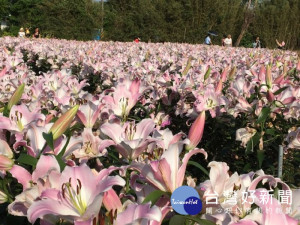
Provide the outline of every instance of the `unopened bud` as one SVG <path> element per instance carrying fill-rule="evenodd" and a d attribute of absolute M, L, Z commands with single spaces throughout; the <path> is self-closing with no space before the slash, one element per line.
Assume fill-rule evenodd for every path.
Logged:
<path fill-rule="evenodd" d="M 24 91 L 25 85 L 26 84 L 21 84 L 14 93 L 10 99 L 7 106 L 8 110 L 9 110 L 13 107 L 12 106 L 17 104 L 21 98 Z"/>
<path fill-rule="evenodd" d="M 76 105 L 70 109 L 59 118 L 53 125 L 49 131 L 49 133 L 52 132 L 53 138 L 53 140 L 55 140 L 59 137 L 67 130 L 74 118 L 78 110 L 79 106 L 80 105 Z"/>

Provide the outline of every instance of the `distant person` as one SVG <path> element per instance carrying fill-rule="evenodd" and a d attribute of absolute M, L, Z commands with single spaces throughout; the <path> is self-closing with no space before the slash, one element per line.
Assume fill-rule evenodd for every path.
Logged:
<path fill-rule="evenodd" d="M 25 35 L 28 39 L 30 36 L 30 32 L 29 28 L 26 28 L 25 31 Z"/>
<path fill-rule="evenodd" d="M 256 37 L 255 42 L 253 44 L 253 48 L 261 48 L 261 43 L 259 37 Z"/>
<path fill-rule="evenodd" d="M 276 39 L 277 47 L 279 49 L 285 49 L 285 42 L 284 41 L 280 42 Z"/>
<path fill-rule="evenodd" d="M 232 39 L 230 33 L 227 37 L 226 39 L 225 37 L 224 43 L 226 47 L 232 47 Z"/>
<path fill-rule="evenodd" d="M 33 35 L 34 38 L 40 38 L 40 33 L 39 28 L 36 28 Z"/>
<path fill-rule="evenodd" d="M 135 43 L 139 43 L 141 39 L 140 38 L 136 38 L 134 41 Z"/>
<path fill-rule="evenodd" d="M 23 38 L 25 37 L 25 34 L 24 29 L 25 28 L 21 27 L 18 33 L 18 37 Z"/>
<path fill-rule="evenodd" d="M 224 42 L 226 38 L 226 35 L 223 35 L 223 37 L 221 41 L 221 45 L 224 46 L 225 46 L 225 42 Z"/>
<path fill-rule="evenodd" d="M 212 40 L 211 42 L 210 34 L 208 34 L 205 39 L 204 44 L 208 45 L 212 45 Z"/>

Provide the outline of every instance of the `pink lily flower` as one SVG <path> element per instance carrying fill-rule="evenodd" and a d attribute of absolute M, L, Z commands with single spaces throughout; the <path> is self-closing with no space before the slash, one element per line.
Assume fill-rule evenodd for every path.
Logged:
<path fill-rule="evenodd" d="M 183 136 L 185 136 L 185 134 L 181 132 L 174 135 L 173 135 L 171 130 L 167 128 L 168 129 L 160 130 L 155 130 L 152 135 L 155 140 L 156 138 L 156 142 L 155 144 L 159 146 L 165 150 L 166 150 L 170 147 L 169 146 L 180 141 Z"/>
<path fill-rule="evenodd" d="M 106 148 L 112 145 L 114 145 L 114 141 L 110 140 L 102 140 L 97 136 L 95 136 L 90 128 L 85 128 L 82 134 L 82 140 L 81 138 L 82 143 L 83 143 L 81 148 L 79 148 L 73 152 L 73 153 L 76 158 L 83 159 L 88 159 L 101 156 L 106 154 L 107 153 Z"/>
<path fill-rule="evenodd" d="M 17 140 L 20 140 L 21 136 L 22 136 L 23 132 L 27 130 L 30 124 L 45 120 L 45 116 L 43 114 L 32 112 L 30 112 L 26 106 L 22 104 L 23 105 L 14 105 L 11 110 L 10 113 L 9 118 L 2 116 L 0 116 L 0 129 L 4 129 L 15 132 L 18 134 Z"/>
<path fill-rule="evenodd" d="M 152 161 L 148 164 L 142 163 L 134 163 L 130 166 L 134 169 L 140 172 L 141 175 L 151 184 L 160 190 L 167 192 L 173 192 L 176 188 L 181 186 L 183 182 L 185 174 L 187 164 L 190 157 L 195 154 L 200 153 L 204 154 L 207 158 L 207 153 L 202 149 L 196 149 L 192 150 L 185 155 L 181 163 L 180 162 L 180 158 L 179 156 L 182 150 L 183 143 L 175 143 L 170 145 L 168 149 L 162 154 L 161 159 L 156 161 Z"/>
<path fill-rule="evenodd" d="M 125 158 L 128 158 L 134 160 L 145 150 L 147 146 L 151 142 L 149 135 L 154 129 L 155 124 L 152 119 L 144 119 L 137 124 L 133 122 L 129 123 L 129 121 L 122 126 L 118 124 L 114 123 L 106 123 L 101 126 L 101 131 L 115 142 L 115 145 L 120 154 Z"/>
<path fill-rule="evenodd" d="M 8 210 L 10 214 L 18 216 L 26 216 L 28 209 L 41 194 L 43 190 L 45 190 L 51 187 L 51 185 L 49 182 L 49 175 L 51 174 L 52 177 L 60 175 L 60 168 L 58 163 L 56 159 L 52 156 L 46 156 L 42 155 L 39 160 L 35 169 L 31 175 L 27 170 L 20 166 L 16 165 L 9 171 L 18 181 L 23 187 L 23 192 L 15 197 L 15 200 L 8 206 Z"/>
<path fill-rule="evenodd" d="M 136 79 L 132 81 L 126 80 L 121 80 L 117 85 L 115 89 L 114 88 L 113 96 L 107 96 L 103 97 L 103 101 L 107 104 L 114 114 L 126 120 L 127 116 L 128 116 L 130 111 L 135 105 L 141 96 L 147 89 L 145 86 L 141 86 L 141 81 L 137 79 Z"/>
<path fill-rule="evenodd" d="M 209 110 L 212 117 L 215 117 L 216 115 L 216 110 L 215 112 L 216 107 L 217 107 L 224 103 L 220 97 L 220 93 L 215 92 L 215 91 L 212 86 L 210 86 L 206 88 L 203 94 L 201 94 L 195 93 L 195 97 L 198 99 L 194 102 L 194 106 L 196 110 L 198 113 L 204 111 Z"/>
<path fill-rule="evenodd" d="M 87 165 L 84 164 L 78 167 L 66 167 L 59 178 L 60 179 L 52 180 L 55 188 L 48 189 L 43 192 L 40 200 L 36 200 L 31 206 L 28 211 L 28 219 L 32 224 L 39 218 L 43 219 L 46 215 L 52 215 L 63 219 L 73 223 L 76 225 L 93 225 L 93 220 L 98 214 L 100 210 L 104 193 L 112 188 L 113 185 L 118 185 L 122 186 L 125 185 L 125 181 L 118 176 L 109 177 L 109 171 L 107 170 L 100 171 L 100 173 L 95 175 Z"/>
<path fill-rule="evenodd" d="M 54 170 L 56 171 L 60 171 L 60 168 L 58 163 L 54 156 L 49 156 L 41 155 L 36 167 L 36 168 L 31 175 L 25 168 L 24 168 L 18 165 L 14 165 L 13 168 L 9 171 L 12 175 L 12 176 L 16 178 L 20 184 L 22 184 L 24 190 L 28 188 L 32 187 L 32 183 L 36 183 L 40 177 L 41 178 L 42 178 L 46 176 L 49 172 L 50 171 Z"/>
<path fill-rule="evenodd" d="M 83 124 L 86 128 L 92 128 L 98 118 L 103 107 L 103 104 L 96 104 L 93 102 L 89 101 L 87 104 L 81 105 L 80 106 L 78 112 L 77 110 L 77 115 Z"/>
<path fill-rule="evenodd" d="M 288 148 L 291 148 L 300 149 L 300 128 L 299 126 L 296 130 L 292 131 L 290 131 L 286 139 L 287 140 L 289 144 L 288 143 Z"/>

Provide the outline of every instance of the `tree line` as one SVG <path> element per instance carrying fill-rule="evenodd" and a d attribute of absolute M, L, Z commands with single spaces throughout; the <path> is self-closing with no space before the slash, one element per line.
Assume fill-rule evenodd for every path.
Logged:
<path fill-rule="evenodd" d="M 255 38 L 259 35 L 263 46 L 271 48 L 277 47 L 275 40 L 285 41 L 287 48 L 292 49 L 300 49 L 300 0 L 172 0 L 109 0 L 105 1 L 79 0 L 0 0 L 0 17 L 9 21 L 10 25 L 10 32 L 16 33 L 18 27 L 39 27 L 44 35 L 59 38 L 82 40 L 91 40 L 96 29 L 103 29 L 102 40 L 131 41 L 139 36 L 142 41 L 165 42 L 203 43 L 205 36 L 210 29 L 217 32 L 219 36 L 213 38 L 213 44 L 220 44 L 223 35 L 231 34 L 235 45 L 240 46 L 250 47 Z"/>

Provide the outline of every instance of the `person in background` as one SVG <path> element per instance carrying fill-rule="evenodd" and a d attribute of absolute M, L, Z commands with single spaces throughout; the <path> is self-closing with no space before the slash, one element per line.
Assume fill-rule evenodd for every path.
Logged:
<path fill-rule="evenodd" d="M 208 45 L 212 45 L 212 40 L 211 42 L 210 34 L 208 34 L 205 39 L 204 44 Z"/>
<path fill-rule="evenodd" d="M 33 35 L 34 38 L 40 38 L 40 35 L 39 28 L 36 28 Z"/>
<path fill-rule="evenodd" d="M 18 33 L 18 37 L 24 38 L 25 36 L 24 28 L 22 27 L 21 27 Z"/>
<path fill-rule="evenodd" d="M 226 39 L 225 37 L 224 43 L 226 47 L 232 47 L 232 39 L 230 33 L 227 37 Z"/>
<path fill-rule="evenodd" d="M 225 46 L 225 42 L 224 42 L 226 38 L 226 35 L 223 35 L 223 37 L 221 41 L 221 45 L 224 46 Z"/>
<path fill-rule="evenodd" d="M 261 43 L 259 37 L 256 37 L 255 42 L 253 44 L 253 48 L 261 48 Z"/>
<path fill-rule="evenodd" d="M 280 42 L 276 39 L 277 47 L 279 49 L 285 49 L 285 42 L 284 41 Z"/>
<path fill-rule="evenodd" d="M 29 28 L 26 28 L 25 31 L 25 35 L 28 39 L 30 36 L 30 32 Z"/>

